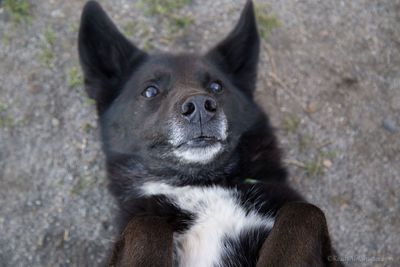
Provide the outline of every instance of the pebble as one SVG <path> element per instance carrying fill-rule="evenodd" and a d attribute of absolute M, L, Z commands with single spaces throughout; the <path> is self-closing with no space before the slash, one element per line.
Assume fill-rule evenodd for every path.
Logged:
<path fill-rule="evenodd" d="M 51 12 L 51 17 L 56 18 L 65 18 L 65 14 L 61 11 L 63 10 L 57 9 L 59 10 L 55 10 Z"/>
<path fill-rule="evenodd" d="M 60 125 L 60 121 L 56 118 L 53 118 L 51 121 L 53 127 L 58 127 Z"/>
<path fill-rule="evenodd" d="M 395 121 L 389 118 L 385 118 L 383 121 L 383 127 L 388 131 L 392 133 L 396 133 L 397 132 L 396 125 Z"/>
<path fill-rule="evenodd" d="M 326 168 L 330 168 L 332 166 L 332 162 L 328 159 L 324 159 L 326 160 L 323 160 L 323 164 Z"/>
<path fill-rule="evenodd" d="M 308 104 L 305 110 L 308 113 L 315 113 L 317 110 L 317 103 L 315 102 L 312 102 L 308 103 Z"/>
<path fill-rule="evenodd" d="M 329 32 L 327 31 L 322 31 L 319 33 L 321 37 L 325 37 L 329 36 Z"/>
<path fill-rule="evenodd" d="M 41 235 L 38 237 L 37 244 L 40 248 L 44 243 L 44 235 Z"/>
<path fill-rule="evenodd" d="M 64 229 L 63 240 L 65 241 L 69 241 L 69 238 L 70 234 L 69 229 Z"/>

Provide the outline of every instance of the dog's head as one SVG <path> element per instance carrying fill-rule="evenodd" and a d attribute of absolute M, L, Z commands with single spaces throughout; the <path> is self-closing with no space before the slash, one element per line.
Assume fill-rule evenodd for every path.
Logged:
<path fill-rule="evenodd" d="M 150 165 L 156 162 L 157 166 L 180 167 L 185 166 L 193 171 L 197 168 L 217 168 L 226 164 L 232 157 L 242 136 L 252 128 L 262 113 L 253 100 L 253 93 L 255 86 L 260 42 L 252 2 L 248 1 L 235 28 L 227 37 L 204 55 L 186 54 L 175 55 L 171 54 L 162 54 L 150 55 L 140 50 L 122 35 L 98 4 L 92 1 L 86 4 L 82 15 L 79 36 L 79 52 L 81 64 L 84 72 L 86 89 L 90 97 L 96 100 L 106 154 L 134 155 Z"/>

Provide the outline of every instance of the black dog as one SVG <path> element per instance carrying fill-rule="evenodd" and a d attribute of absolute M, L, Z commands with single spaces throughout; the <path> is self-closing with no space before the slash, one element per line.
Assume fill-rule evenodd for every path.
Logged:
<path fill-rule="evenodd" d="M 329 261 L 332 251 L 324 215 L 318 208 L 304 202 L 300 196 L 285 184 L 286 171 L 281 163 L 280 154 L 273 131 L 266 116 L 253 100 L 260 43 L 252 2 L 248 1 L 238 23 L 229 36 L 204 55 L 186 54 L 165 54 L 149 55 L 137 48 L 120 33 L 98 4 L 92 1 L 87 3 L 83 11 L 79 36 L 79 55 L 85 78 L 86 89 L 90 97 L 96 100 L 111 191 L 118 201 L 121 211 L 121 239 L 116 245 L 110 264 L 121 266 L 327 266 L 335 266 L 334 262 Z"/>

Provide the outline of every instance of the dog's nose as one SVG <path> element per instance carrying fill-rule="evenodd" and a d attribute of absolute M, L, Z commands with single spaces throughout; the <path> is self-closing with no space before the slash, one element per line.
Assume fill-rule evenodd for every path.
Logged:
<path fill-rule="evenodd" d="M 205 123 L 212 119 L 215 115 L 217 110 L 217 104 L 216 100 L 211 97 L 203 95 L 196 95 L 190 97 L 183 102 L 182 107 L 182 114 L 186 120 L 192 123 L 196 123 L 200 122 Z"/>

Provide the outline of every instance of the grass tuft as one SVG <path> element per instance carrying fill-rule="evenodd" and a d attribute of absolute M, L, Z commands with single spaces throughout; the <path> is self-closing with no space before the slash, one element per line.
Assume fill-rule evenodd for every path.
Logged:
<path fill-rule="evenodd" d="M 332 160 L 337 157 L 337 152 L 332 150 L 333 151 L 327 151 L 321 152 L 312 160 L 304 164 L 304 169 L 306 173 L 309 177 L 314 177 L 320 175 L 324 175 L 325 171 L 324 161 L 328 159 L 328 160 Z"/>
<path fill-rule="evenodd" d="M 141 5 L 145 7 L 145 11 L 147 15 L 168 15 L 170 14 L 174 11 L 183 7 L 189 4 L 193 1 L 191 0 L 145 0 L 147 1 L 141 0 Z"/>
<path fill-rule="evenodd" d="M 11 38 L 9 34 L 6 32 L 4 32 L 1 40 L 2 40 L 3 45 L 5 46 L 9 46 L 11 42 Z"/>
<path fill-rule="evenodd" d="M 9 127 L 13 126 L 14 125 L 14 121 L 12 117 L 8 116 L 6 113 L 8 109 L 8 108 L 5 104 L 1 103 L 0 104 L 0 128 Z"/>
<path fill-rule="evenodd" d="M 185 30 L 188 27 L 193 23 L 193 19 L 188 16 L 175 16 L 172 18 L 172 22 L 173 24 L 176 28 Z"/>
<path fill-rule="evenodd" d="M 320 157 L 318 156 L 317 158 L 304 164 L 304 168 L 307 175 L 307 176 L 312 177 L 313 177 L 324 174 L 324 170 L 323 161 L 322 157 Z"/>
<path fill-rule="evenodd" d="M 46 43 L 47 44 L 51 46 L 54 46 L 55 42 L 55 32 L 51 29 L 53 28 L 47 27 L 46 28 L 43 34 L 44 40 Z"/>
<path fill-rule="evenodd" d="M 55 56 L 53 51 L 56 39 L 55 33 L 54 32 L 50 27 L 46 27 L 42 35 L 42 39 L 43 37 L 41 52 L 39 58 L 40 62 L 46 67 L 50 67 Z"/>
<path fill-rule="evenodd" d="M 84 105 L 85 104 L 87 106 L 92 106 L 96 105 L 96 101 L 94 99 L 87 97 L 85 97 Z"/>
<path fill-rule="evenodd" d="M 255 9 L 256 17 L 260 34 L 262 38 L 266 39 L 272 31 L 280 26 L 281 24 L 279 20 L 276 16 L 272 15 L 268 12 L 268 7 L 265 5 L 259 4 L 255 4 Z"/>
<path fill-rule="evenodd" d="M 74 88 L 78 86 L 83 84 L 83 78 L 77 67 L 72 67 L 68 70 L 67 79 L 68 85 L 70 88 Z"/>
<path fill-rule="evenodd" d="M 295 133 L 297 130 L 300 124 L 300 119 L 298 118 L 294 115 L 287 115 L 283 120 L 281 127 L 286 133 Z"/>
<path fill-rule="evenodd" d="M 305 134 L 301 134 L 299 138 L 299 151 L 302 152 L 306 151 L 309 147 L 311 144 L 313 140 L 313 137 L 311 135 Z"/>
<path fill-rule="evenodd" d="M 342 206 L 348 204 L 348 202 L 349 202 L 347 198 L 341 195 L 335 195 L 330 198 L 332 202 L 338 205 L 338 206 Z"/>
<path fill-rule="evenodd" d="M 54 54 L 52 50 L 48 47 L 44 47 L 46 46 L 42 47 L 42 52 L 41 50 L 40 56 L 39 58 L 41 63 L 46 67 L 50 67 L 54 57 Z"/>
<path fill-rule="evenodd" d="M 95 183 L 95 178 L 91 176 L 86 176 L 82 177 L 78 177 L 78 179 L 76 183 L 73 187 L 71 191 L 74 194 L 79 195 L 83 195 L 85 191 L 88 191 Z"/>
<path fill-rule="evenodd" d="M 89 123 L 85 123 L 83 126 L 83 131 L 87 134 L 91 132 L 91 131 L 94 127 L 93 125 Z"/>
<path fill-rule="evenodd" d="M 0 128 L 10 127 L 14 125 L 14 120 L 10 117 L 9 116 L 0 114 Z"/>
<path fill-rule="evenodd" d="M 31 17 L 31 7 L 30 3 L 26 0 L 4 0 L 2 4 L 1 4 L 4 8 L 5 10 L 10 16 L 13 22 L 17 23 L 26 22 L 30 22 L 32 18 Z"/>
<path fill-rule="evenodd" d="M 336 158 L 338 154 L 338 152 L 334 150 L 330 150 L 332 151 L 327 151 L 321 152 L 321 156 L 325 159 L 329 159 L 332 160 Z"/>
<path fill-rule="evenodd" d="M 55 56 L 54 55 L 54 46 L 56 42 L 56 36 L 54 32 L 50 27 L 46 27 L 43 32 L 42 37 L 43 38 L 41 51 L 39 57 L 39 59 L 43 66 L 50 68 L 52 65 Z"/>
<path fill-rule="evenodd" d="M 128 22 L 124 25 L 122 27 L 122 31 L 125 35 L 130 37 L 134 36 L 135 32 L 136 30 L 137 32 L 137 24 L 135 22 L 131 21 Z"/>
<path fill-rule="evenodd" d="M 166 30 L 167 36 L 161 38 L 165 44 L 169 43 L 176 39 L 180 37 L 185 33 L 187 29 L 193 22 L 192 18 L 186 15 L 179 13 L 183 13 L 179 10 L 192 2 L 192 0 L 141 0 L 138 7 L 143 9 L 145 14 L 151 16 L 157 16 L 159 24 L 163 25 Z M 132 31 L 138 29 L 137 25 L 127 24 L 123 30 L 129 35 L 131 35 Z M 153 46 L 150 39 L 149 39 L 144 42 L 144 50 L 151 50 Z"/>

